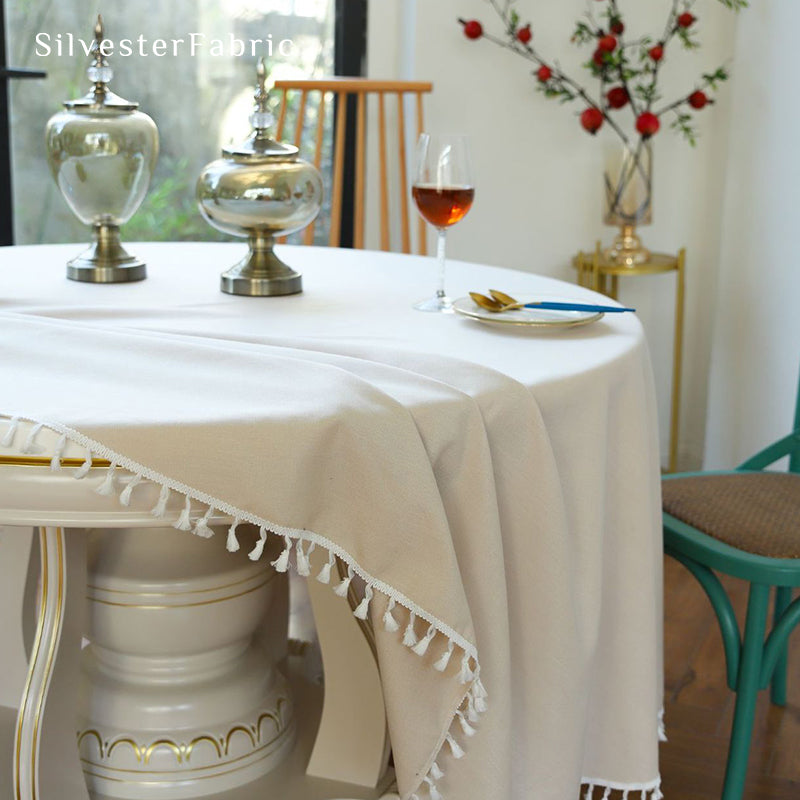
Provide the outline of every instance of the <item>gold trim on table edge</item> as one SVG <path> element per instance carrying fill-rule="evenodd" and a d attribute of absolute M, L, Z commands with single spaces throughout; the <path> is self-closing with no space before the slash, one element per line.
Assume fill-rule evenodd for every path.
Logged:
<path fill-rule="evenodd" d="M 52 459 L 44 456 L 16 456 L 0 455 L 0 466 L 4 465 L 11 466 L 45 466 L 50 467 Z M 59 460 L 62 467 L 81 467 L 85 463 L 85 459 L 77 458 L 62 458 Z M 91 469 L 100 468 L 107 468 L 111 466 L 111 462 L 107 459 L 93 458 L 91 464 Z"/>

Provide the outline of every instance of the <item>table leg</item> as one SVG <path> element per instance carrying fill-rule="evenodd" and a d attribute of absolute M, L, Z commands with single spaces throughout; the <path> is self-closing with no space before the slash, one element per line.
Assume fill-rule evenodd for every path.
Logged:
<path fill-rule="evenodd" d="M 315 744 L 307 769 L 308 775 L 369 787 L 376 787 L 387 769 L 389 750 L 387 723 L 379 672 L 370 646 L 359 627 L 349 604 L 332 597 L 330 587 L 309 578 L 308 588 L 322 652 L 324 670 L 325 692 L 323 710 Z M 322 564 L 315 564 L 317 571 Z"/>
<path fill-rule="evenodd" d="M 675 472 L 677 465 L 678 436 L 680 410 L 682 363 L 682 348 L 685 286 L 685 250 L 681 249 L 678 255 L 677 272 L 675 322 L 673 361 L 669 456 L 668 467 L 670 472 Z"/>
<path fill-rule="evenodd" d="M 67 800 L 89 800 L 79 760 L 75 737 L 76 701 L 75 687 L 78 681 L 80 648 L 84 624 L 86 571 L 85 533 L 71 530 L 68 536 L 64 528 L 43 527 L 38 532 L 41 566 L 38 593 L 38 618 L 27 677 L 18 713 L 13 754 L 13 779 L 15 800 L 47 800 L 57 797 Z"/>

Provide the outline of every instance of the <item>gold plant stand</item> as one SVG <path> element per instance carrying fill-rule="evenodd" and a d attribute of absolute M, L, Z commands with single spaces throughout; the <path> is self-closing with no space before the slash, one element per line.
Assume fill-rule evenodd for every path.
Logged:
<path fill-rule="evenodd" d="M 607 295 L 613 299 L 618 299 L 619 276 L 637 276 L 659 274 L 673 271 L 677 272 L 676 285 L 672 380 L 668 466 L 668 472 L 675 472 L 677 462 L 682 366 L 682 351 L 685 285 L 685 249 L 681 249 L 677 254 L 650 253 L 645 261 L 629 265 L 609 260 L 598 241 L 593 253 L 579 252 L 573 259 L 573 266 L 578 270 L 578 283 L 582 286 Z"/>

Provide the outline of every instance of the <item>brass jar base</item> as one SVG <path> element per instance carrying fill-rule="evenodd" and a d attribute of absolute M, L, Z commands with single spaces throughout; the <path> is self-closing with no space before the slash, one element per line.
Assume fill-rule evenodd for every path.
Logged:
<path fill-rule="evenodd" d="M 94 241 L 88 249 L 67 263 L 67 278 L 75 281 L 97 283 L 121 283 L 139 281 L 146 278 L 146 264 L 128 253 L 121 244 L 118 226 L 105 224 L 94 225 Z"/>
<path fill-rule="evenodd" d="M 620 229 L 620 233 L 616 236 L 612 245 L 604 251 L 604 257 L 610 262 L 627 266 L 633 266 L 647 262 L 651 255 L 649 250 L 643 246 L 634 225 L 623 225 Z"/>
<path fill-rule="evenodd" d="M 221 275 L 221 291 L 230 294 L 248 296 L 276 296 L 296 294 L 302 292 L 302 276 L 278 258 L 273 251 L 274 236 L 263 235 L 251 235 L 249 239 L 250 251 L 247 256 Z"/>

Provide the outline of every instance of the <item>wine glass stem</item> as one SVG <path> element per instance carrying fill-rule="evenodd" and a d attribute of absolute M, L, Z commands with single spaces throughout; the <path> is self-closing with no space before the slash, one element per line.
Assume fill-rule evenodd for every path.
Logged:
<path fill-rule="evenodd" d="M 438 282 L 437 297 L 442 298 L 446 297 L 445 288 L 445 267 L 446 259 L 445 255 L 446 247 L 446 229 L 438 228 L 437 247 L 438 275 Z"/>

